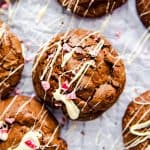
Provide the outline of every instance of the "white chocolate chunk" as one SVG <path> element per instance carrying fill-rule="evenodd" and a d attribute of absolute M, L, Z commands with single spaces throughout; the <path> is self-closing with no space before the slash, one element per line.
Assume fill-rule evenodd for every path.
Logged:
<path fill-rule="evenodd" d="M 60 101 L 61 101 L 65 104 L 68 114 L 70 117 L 70 118 L 74 120 L 78 118 L 80 113 L 80 110 L 79 109 L 73 101 L 66 98 L 66 96 L 60 93 L 60 89 L 57 89 L 53 95 L 55 99 L 55 100 Z"/>
<path fill-rule="evenodd" d="M 39 137 L 40 139 L 42 136 L 42 134 L 37 131 L 31 131 L 25 134 L 17 148 L 11 149 L 10 147 L 9 150 L 35 150 L 35 148 L 33 148 L 26 144 L 26 141 L 31 141 L 36 147 L 36 149 L 39 149 L 40 147 Z"/>
<path fill-rule="evenodd" d="M 0 121 L 0 140 L 5 141 L 8 139 L 8 126 L 4 121 Z"/>
<path fill-rule="evenodd" d="M 148 145 L 148 148 L 147 146 L 146 150 L 150 150 L 150 145 Z"/>
<path fill-rule="evenodd" d="M 0 133 L 0 140 L 5 141 L 8 139 L 8 133 Z"/>

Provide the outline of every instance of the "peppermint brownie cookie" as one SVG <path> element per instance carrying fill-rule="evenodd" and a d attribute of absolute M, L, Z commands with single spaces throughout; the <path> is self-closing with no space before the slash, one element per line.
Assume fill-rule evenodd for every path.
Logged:
<path fill-rule="evenodd" d="M 123 136 L 125 145 L 125 149 L 130 150 L 149 150 L 150 148 L 150 91 L 146 91 L 148 92 L 143 93 L 132 102 L 129 105 L 123 118 L 123 124 L 122 122 L 123 130 Z"/>
<path fill-rule="evenodd" d="M 107 40 L 98 32 L 94 32 L 81 29 L 77 29 L 66 33 L 60 34 L 52 39 L 51 41 L 46 43 L 39 51 L 34 62 L 32 75 L 34 87 L 37 94 L 42 100 L 53 107 L 58 107 L 62 108 L 65 114 L 74 120 L 90 120 L 98 117 L 101 113 L 105 111 L 115 103 L 122 91 L 124 87 L 125 81 L 125 70 L 124 65 L 117 53 Z"/>
<path fill-rule="evenodd" d="M 61 4 L 64 7 L 81 16 L 92 17 L 102 16 L 106 14 L 111 13 L 112 11 L 120 6 L 126 2 L 126 0 L 58 0 Z"/>
<path fill-rule="evenodd" d="M 13 34 L 7 26 L 7 25 L 0 21 L 0 97 L 2 98 L 6 97 L 9 93 L 9 92 L 13 90 L 13 89 L 17 84 L 19 82 L 24 65 L 24 60 L 22 54 L 22 50 L 20 42 L 14 33 Z"/>
<path fill-rule="evenodd" d="M 150 25 L 150 1 L 148 0 L 136 0 L 136 2 L 138 13 L 140 17 L 141 20 L 146 27 L 149 27 Z"/>
<path fill-rule="evenodd" d="M 4 101 L 0 101 L 0 150 L 54 150 L 67 150 L 67 146 L 65 142 L 61 139 L 60 140 L 59 135 L 60 129 L 58 124 L 54 117 L 38 102 L 33 98 L 28 97 L 24 96 L 14 96 L 16 97 L 11 97 Z"/>

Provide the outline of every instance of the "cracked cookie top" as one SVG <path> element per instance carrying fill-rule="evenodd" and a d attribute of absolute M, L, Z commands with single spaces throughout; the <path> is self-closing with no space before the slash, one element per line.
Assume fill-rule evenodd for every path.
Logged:
<path fill-rule="evenodd" d="M 111 106 L 115 103 L 122 91 L 124 87 L 125 81 L 125 70 L 124 65 L 121 59 L 113 48 L 107 40 L 97 32 L 94 32 L 81 29 L 77 29 L 59 35 L 54 38 L 49 42 L 45 43 L 41 49 L 38 52 L 34 62 L 32 75 L 34 87 L 37 94 L 42 100 L 53 107 L 61 107 L 66 115 L 75 120 L 87 120 L 94 119 Z"/>
<path fill-rule="evenodd" d="M 24 60 L 22 54 L 22 50 L 20 42 L 17 37 L 13 34 L 7 26 L 7 25 L 0 21 L 0 97 L 2 98 L 6 97 L 9 93 L 9 92 L 13 90 L 13 89 L 17 84 L 19 82 L 24 65 Z"/>
<path fill-rule="evenodd" d="M 33 97 L 21 96 L 14 96 L 0 102 L 0 149 L 3 150 L 33 150 L 37 149 L 40 150 L 67 150 L 67 146 L 65 142 L 60 138 L 59 137 L 60 128 L 56 120 L 44 107 L 44 105 L 42 105 L 38 102 Z"/>

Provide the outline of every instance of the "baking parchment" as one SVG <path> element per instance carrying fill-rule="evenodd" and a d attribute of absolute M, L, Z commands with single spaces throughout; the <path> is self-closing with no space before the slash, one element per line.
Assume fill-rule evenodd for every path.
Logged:
<path fill-rule="evenodd" d="M 56 0 L 19 0 L 19 2 L 15 3 L 6 10 L 1 10 L 0 14 L 4 21 L 9 24 L 12 30 L 15 32 L 22 42 L 23 50 L 26 63 L 22 79 L 20 83 L 15 90 L 14 93 L 26 95 L 31 95 L 35 94 L 33 88 L 31 74 L 33 59 L 39 47 L 45 42 L 49 40 L 58 33 L 69 30 L 73 28 L 81 28 L 100 31 L 112 44 L 117 49 L 120 56 L 125 62 L 127 78 L 126 85 L 123 93 L 116 104 L 101 116 L 95 120 L 87 122 L 69 121 L 65 121 L 63 115 L 60 111 L 52 110 L 53 114 L 56 116 L 60 123 L 65 125 L 62 129 L 61 135 L 67 142 L 70 150 L 124 150 L 121 133 L 121 125 L 122 117 L 130 101 L 144 91 L 150 89 L 150 36 L 148 32 L 141 23 L 136 12 L 135 0 L 130 0 L 123 6 L 114 11 L 113 14 L 99 18 L 90 19 L 77 16 L 62 8 Z"/>

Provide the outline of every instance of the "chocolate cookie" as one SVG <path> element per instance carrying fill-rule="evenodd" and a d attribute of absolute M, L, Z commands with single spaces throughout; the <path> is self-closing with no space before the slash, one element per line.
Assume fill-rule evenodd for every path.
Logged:
<path fill-rule="evenodd" d="M 150 146 L 150 108 L 150 91 L 146 91 L 148 92 L 143 93 L 132 102 L 129 105 L 123 118 L 122 127 L 123 125 L 123 137 L 125 145 L 125 149 L 130 150 L 149 150 Z"/>
<path fill-rule="evenodd" d="M 64 7 L 81 16 L 91 17 L 95 17 L 102 16 L 109 13 L 112 13 L 112 11 L 120 6 L 126 2 L 128 0 L 58 0 L 61 4 Z"/>
<path fill-rule="evenodd" d="M 80 29 L 76 29 L 71 31 L 64 34 L 60 34 L 44 45 L 39 51 L 34 62 L 33 71 L 33 82 L 35 90 L 38 96 L 45 102 L 53 107 L 61 107 L 66 115 L 68 115 L 71 119 L 76 120 L 88 120 L 93 119 L 97 117 L 115 103 L 122 91 L 124 87 L 125 81 L 125 69 L 122 61 L 110 44 L 104 37 L 99 34 L 99 32 L 94 32 Z"/>
<path fill-rule="evenodd" d="M 2 98 L 6 97 L 9 93 L 9 92 L 13 90 L 13 89 L 17 84 L 19 82 L 24 65 L 24 60 L 22 54 L 22 50 L 20 42 L 16 36 L 10 30 L 7 26 L 6 24 L 2 23 L 2 21 L 0 21 L 0 97 Z"/>
<path fill-rule="evenodd" d="M 60 140 L 59 135 L 60 129 L 58 124 L 54 117 L 38 102 L 33 98 L 28 97 L 24 96 L 14 96 L 16 97 L 11 97 L 4 101 L 0 101 L 0 150 L 54 150 L 67 150 L 67 146 L 65 142 L 61 139 Z"/>
<path fill-rule="evenodd" d="M 140 17 L 141 20 L 146 27 L 149 27 L 150 25 L 150 4 L 149 0 L 136 0 L 136 2 L 138 13 Z"/>

